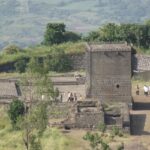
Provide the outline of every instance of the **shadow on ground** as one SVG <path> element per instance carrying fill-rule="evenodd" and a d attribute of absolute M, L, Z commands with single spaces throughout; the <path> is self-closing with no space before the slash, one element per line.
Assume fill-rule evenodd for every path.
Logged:
<path fill-rule="evenodd" d="M 135 102 L 137 103 L 133 103 L 133 110 L 150 110 L 150 102 L 147 103 L 143 102 Z"/>
<path fill-rule="evenodd" d="M 145 124 L 146 118 L 146 114 L 131 114 L 131 134 L 134 135 L 150 135 L 150 132 L 144 131 Z"/>

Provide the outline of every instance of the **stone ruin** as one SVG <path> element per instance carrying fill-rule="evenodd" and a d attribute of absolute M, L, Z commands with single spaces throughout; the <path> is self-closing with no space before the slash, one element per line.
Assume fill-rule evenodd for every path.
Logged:
<path fill-rule="evenodd" d="M 103 123 L 110 129 L 113 125 L 118 127 L 126 132 L 130 133 L 130 117 L 129 108 L 132 104 L 131 87 L 131 78 L 132 74 L 131 69 L 132 71 L 131 64 L 131 53 L 132 49 L 129 45 L 125 44 L 87 44 L 86 59 L 87 64 L 86 71 L 86 97 L 87 101 L 78 102 L 73 106 L 68 119 L 65 123 L 66 127 L 70 122 L 72 125 L 72 127 L 83 128 L 97 128 L 98 124 Z M 107 108 L 106 106 L 107 103 Z"/>
<path fill-rule="evenodd" d="M 86 85 L 86 99 L 83 101 L 78 101 L 66 107 L 65 105 L 60 107 L 65 110 L 69 108 L 67 113 L 67 111 L 63 113 L 65 115 L 61 118 L 66 118 L 66 119 L 58 123 L 51 124 L 51 125 L 64 127 L 75 128 L 96 128 L 99 124 L 104 123 L 109 128 L 116 126 L 120 128 L 129 133 L 130 131 L 130 118 L 129 107 L 132 103 L 131 88 L 131 75 L 132 77 L 131 69 L 132 71 L 131 64 L 131 47 L 125 44 L 88 44 L 86 54 L 86 60 L 87 64 L 86 71 L 86 77 L 85 81 Z M 6 86 L 5 90 L 1 89 L 1 91 L 4 91 L 1 95 L 1 101 L 7 101 L 3 98 L 8 98 L 8 96 L 6 97 L 6 91 L 10 93 L 11 98 L 18 97 L 18 91 L 15 83 L 8 82 Z M 75 84 L 80 83 L 84 84 L 84 79 L 79 78 L 76 82 L 72 82 Z M 1 87 L 5 87 L 3 82 Z M 10 88 L 15 90 L 11 91 L 10 92 Z M 61 110 L 59 106 L 57 110 Z M 59 119 L 62 115 L 60 113 Z"/>
<path fill-rule="evenodd" d="M 103 110 L 101 104 L 97 101 L 79 101 L 75 103 L 72 107 L 70 111 L 70 115 L 71 114 L 69 118 L 68 117 L 68 121 L 73 123 L 74 125 L 74 127 L 79 128 L 94 128 L 98 126 L 98 124 L 103 123 L 104 123 L 104 115 Z"/>
<path fill-rule="evenodd" d="M 114 126 L 115 126 L 127 133 L 130 133 L 130 119 L 129 114 L 128 107 L 129 106 L 124 103 L 122 103 L 115 105 L 109 105 L 109 103 L 107 107 L 106 105 L 100 103 L 100 101 L 89 100 L 85 101 L 79 101 L 77 102 L 73 105 L 72 106 L 69 112 L 70 115 L 69 116 L 63 123 L 64 127 L 71 128 L 83 128 L 88 129 L 86 128 L 95 129 L 101 124 L 105 124 L 108 129 L 110 129 Z"/>

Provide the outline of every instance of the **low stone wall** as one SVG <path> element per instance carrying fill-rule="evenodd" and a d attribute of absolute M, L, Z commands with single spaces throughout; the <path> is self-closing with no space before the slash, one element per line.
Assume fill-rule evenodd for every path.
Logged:
<path fill-rule="evenodd" d="M 85 113 L 79 113 L 75 115 L 75 126 L 79 128 L 96 128 L 99 124 L 104 123 L 104 115 L 102 111 L 101 112 L 97 112 L 93 113 L 89 112 Z"/>
<path fill-rule="evenodd" d="M 74 104 L 72 103 L 53 103 L 48 110 L 48 114 L 50 119 L 66 119 L 68 116 L 70 107 Z"/>
<path fill-rule="evenodd" d="M 132 69 L 138 71 L 150 71 L 150 56 L 146 55 L 142 55 L 136 54 L 138 55 L 132 55 Z M 80 53 L 82 54 L 71 54 L 67 56 L 71 59 L 72 65 L 73 70 L 84 70 L 86 67 L 86 57 L 85 53 Z M 0 65 L 0 72 L 10 72 L 15 70 L 14 63 L 16 62 L 10 62 L 12 63 L 8 63 L 6 64 Z M 25 58 L 26 61 L 29 59 Z"/>
<path fill-rule="evenodd" d="M 150 71 L 150 56 L 146 55 L 136 55 L 137 61 L 137 70 L 142 71 Z"/>
<path fill-rule="evenodd" d="M 101 104 L 97 101 L 77 101 L 79 102 L 75 103 L 71 109 L 70 115 L 69 118 L 69 122 L 74 123 L 75 127 L 78 128 L 96 128 L 99 124 L 100 123 L 104 123 L 104 113 L 102 109 Z"/>
<path fill-rule="evenodd" d="M 80 53 L 82 54 L 77 54 L 69 55 L 68 57 L 71 59 L 73 70 L 80 70 L 85 69 L 86 61 L 86 57 L 85 53 Z"/>
<path fill-rule="evenodd" d="M 132 55 L 132 70 L 135 71 L 150 71 L 150 57 L 149 55 L 145 55 L 137 54 L 136 55 Z M 85 69 L 86 65 L 86 57 L 85 53 L 81 53 L 83 54 L 73 55 L 70 57 L 72 62 L 73 62 L 73 69 L 76 70 Z"/>

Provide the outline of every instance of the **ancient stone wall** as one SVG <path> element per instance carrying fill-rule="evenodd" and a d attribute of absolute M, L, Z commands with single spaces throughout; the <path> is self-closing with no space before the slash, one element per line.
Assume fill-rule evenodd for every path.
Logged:
<path fill-rule="evenodd" d="M 146 55 L 133 55 L 132 60 L 132 69 L 135 70 L 150 71 L 150 56 Z M 72 63 L 73 70 L 85 70 L 87 64 L 86 63 L 86 57 L 85 53 L 80 53 L 82 54 L 74 54 L 67 56 L 71 59 Z M 0 65 L 0 72 L 10 72 L 15 70 L 14 63 L 16 62 L 13 62 L 9 63 Z"/>
<path fill-rule="evenodd" d="M 77 54 L 69 55 L 68 57 L 71 59 L 72 63 L 73 70 L 81 70 L 85 69 L 86 62 L 86 58 L 85 53 L 80 53 L 82 54 Z"/>
<path fill-rule="evenodd" d="M 132 55 L 132 70 L 135 71 L 150 71 L 150 56 L 146 55 Z M 86 57 L 85 53 L 81 53 L 83 54 L 73 55 L 70 57 L 72 62 L 73 62 L 73 68 L 74 70 L 78 70 L 82 69 L 84 70 L 87 64 L 86 63 Z"/>
<path fill-rule="evenodd" d="M 88 113 L 80 113 L 76 114 L 75 121 L 76 119 L 76 127 L 81 128 L 94 128 L 92 127 L 96 128 L 100 123 L 104 123 L 104 116 L 103 112 L 99 112 L 95 113 L 90 112 Z"/>
<path fill-rule="evenodd" d="M 53 103 L 51 107 L 50 105 L 50 108 L 48 110 L 49 117 L 53 119 L 66 119 L 68 116 L 70 107 L 74 104 L 68 103 Z"/>
<path fill-rule="evenodd" d="M 138 71 L 150 71 L 150 56 L 146 55 L 135 55 L 135 59 L 134 57 L 133 62 L 135 68 L 134 69 Z"/>
<path fill-rule="evenodd" d="M 102 109 L 102 107 L 99 101 L 95 101 L 91 100 L 93 101 L 78 101 L 77 103 L 72 110 L 73 110 L 72 112 L 74 119 L 75 127 L 80 128 L 97 128 L 97 127 L 100 123 L 104 123 L 104 113 Z"/>

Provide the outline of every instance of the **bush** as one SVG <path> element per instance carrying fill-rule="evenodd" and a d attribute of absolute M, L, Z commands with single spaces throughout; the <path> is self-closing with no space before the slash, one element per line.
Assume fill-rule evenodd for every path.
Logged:
<path fill-rule="evenodd" d="M 67 31 L 64 33 L 65 40 L 66 42 L 70 41 L 71 42 L 76 42 L 80 40 L 81 40 L 81 36 L 78 34 L 73 32 Z"/>
<path fill-rule="evenodd" d="M 124 150 L 124 143 L 120 143 L 122 144 L 118 146 L 117 150 Z"/>
<path fill-rule="evenodd" d="M 21 48 L 17 47 L 19 46 L 13 45 L 9 45 L 7 46 L 2 50 L 7 54 L 15 54 L 20 51 L 21 51 Z"/>
<path fill-rule="evenodd" d="M 18 60 L 14 65 L 17 72 L 21 73 L 25 72 L 27 65 L 25 60 L 23 58 L 22 60 Z"/>
<path fill-rule="evenodd" d="M 90 142 L 90 147 L 91 145 L 92 150 L 97 150 L 101 147 L 102 150 L 110 150 L 110 149 L 109 145 L 105 142 L 103 141 L 102 137 L 99 136 L 98 133 L 93 133 L 87 132 L 85 136 L 84 135 L 83 139 Z"/>
<path fill-rule="evenodd" d="M 103 134 L 106 130 L 106 125 L 104 123 L 100 123 L 98 126 L 99 132 L 100 130 Z"/>
<path fill-rule="evenodd" d="M 85 136 L 84 135 L 83 139 L 90 142 L 90 145 L 93 150 L 97 148 L 98 148 L 99 144 L 101 143 L 101 139 L 99 135 L 96 133 L 93 134 L 89 132 L 87 132 Z"/>
<path fill-rule="evenodd" d="M 59 97 L 60 92 L 58 88 L 56 88 L 55 91 L 55 96 L 56 98 Z"/>
<path fill-rule="evenodd" d="M 23 102 L 17 99 L 13 100 L 10 104 L 10 106 L 8 112 L 9 117 L 11 121 L 13 127 L 15 127 L 16 124 L 19 117 L 23 116 L 25 112 L 25 108 Z"/>
<path fill-rule="evenodd" d="M 30 150 L 42 150 L 42 146 L 39 138 L 36 137 L 38 136 L 32 135 L 30 138 Z"/>
<path fill-rule="evenodd" d="M 67 55 L 65 55 L 64 51 L 60 49 L 59 51 L 59 49 L 54 51 L 53 50 L 52 55 L 50 59 L 49 66 L 50 64 L 50 69 L 51 71 L 62 72 L 70 71 L 72 69 L 71 62 Z"/>
<path fill-rule="evenodd" d="M 113 136 L 117 136 L 120 135 L 120 130 L 117 126 L 113 126 L 112 129 L 112 134 Z"/>

